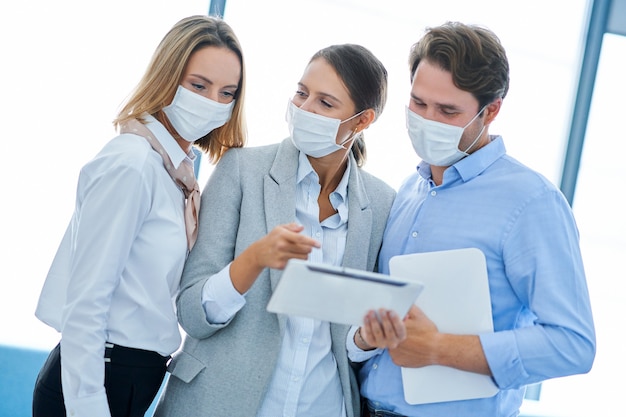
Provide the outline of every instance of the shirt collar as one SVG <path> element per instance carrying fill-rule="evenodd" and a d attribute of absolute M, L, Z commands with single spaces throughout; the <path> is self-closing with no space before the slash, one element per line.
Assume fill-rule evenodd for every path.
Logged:
<path fill-rule="evenodd" d="M 349 180 L 349 176 L 351 168 L 351 158 L 348 158 L 348 163 L 346 169 L 342 178 L 336 189 L 331 193 L 330 198 L 331 203 L 335 209 L 341 211 L 339 208 L 342 204 L 347 202 L 347 193 Z M 319 184 L 319 177 L 312 167 L 306 155 L 300 151 L 299 154 L 299 161 L 296 182 L 299 185 L 308 175 L 312 175 Z"/>
<path fill-rule="evenodd" d="M 184 159 L 189 158 L 193 166 L 196 156 L 192 149 L 189 153 L 185 153 L 173 137 L 161 123 L 156 118 L 151 115 L 146 113 L 147 114 L 142 115 L 142 119 L 146 121 L 146 127 L 152 132 L 163 147 L 170 158 L 174 167 L 178 168 Z"/>
<path fill-rule="evenodd" d="M 505 146 L 501 135 L 490 135 L 490 143 L 469 155 L 453 165 L 444 172 L 444 184 L 452 179 L 450 175 L 459 176 L 465 182 L 469 181 L 479 175 L 497 160 L 506 154 Z M 422 161 L 418 164 L 417 169 L 419 175 L 426 179 L 430 179 L 432 175 L 430 165 Z"/>
<path fill-rule="evenodd" d="M 346 170 L 341 180 L 336 189 L 330 196 L 330 200 L 333 207 L 341 212 L 339 209 L 339 206 L 347 202 L 347 194 L 350 170 L 351 170 L 351 158 L 348 159 Z"/>
<path fill-rule="evenodd" d="M 317 177 L 317 175 L 314 171 L 307 157 L 303 152 L 299 151 L 299 160 L 297 172 L 296 183 L 299 184 L 309 175 L 312 173 Z"/>

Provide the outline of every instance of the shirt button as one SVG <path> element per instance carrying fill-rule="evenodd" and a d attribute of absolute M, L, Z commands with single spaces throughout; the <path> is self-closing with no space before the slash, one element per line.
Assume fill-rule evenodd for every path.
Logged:
<path fill-rule="evenodd" d="M 306 338 L 302 338 L 302 343 L 303 343 L 305 344 L 309 342 L 309 339 L 305 337 Z"/>
<path fill-rule="evenodd" d="M 299 377 L 295 377 L 294 376 L 293 381 L 297 382 L 301 379 Z"/>
<path fill-rule="evenodd" d="M 372 368 L 375 369 L 377 369 L 378 365 L 377 364 L 373 364 Z"/>
<path fill-rule="evenodd" d="M 414 231 L 411 233 L 411 235 L 414 239 L 415 238 L 418 236 L 418 232 Z"/>
<path fill-rule="evenodd" d="M 316 237 L 320 237 L 321 235 L 321 233 L 320 232 L 316 232 L 315 235 Z"/>
<path fill-rule="evenodd" d="M 432 195 L 430 196 L 436 196 L 437 192 L 433 190 L 430 194 Z"/>

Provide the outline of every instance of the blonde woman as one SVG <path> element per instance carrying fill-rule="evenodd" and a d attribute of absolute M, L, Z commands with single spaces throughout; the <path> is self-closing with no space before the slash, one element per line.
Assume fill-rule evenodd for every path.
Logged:
<path fill-rule="evenodd" d="M 196 239 L 199 192 L 194 173 L 194 144 L 207 153 L 210 161 L 217 162 L 228 148 L 244 146 L 245 128 L 243 115 L 244 65 L 240 44 L 230 26 L 220 19 L 204 16 L 193 16 L 181 20 L 167 33 L 156 50 L 145 74 L 114 122 L 120 133 L 83 167 L 79 176 L 75 211 L 46 279 L 36 312 L 37 317 L 61 333 L 61 341 L 50 354 L 37 379 L 33 400 L 33 416 L 59 416 L 122 417 L 143 416 L 153 400 L 163 380 L 170 355 L 179 347 L 181 340 L 173 300 L 177 293 L 184 262 Z"/>

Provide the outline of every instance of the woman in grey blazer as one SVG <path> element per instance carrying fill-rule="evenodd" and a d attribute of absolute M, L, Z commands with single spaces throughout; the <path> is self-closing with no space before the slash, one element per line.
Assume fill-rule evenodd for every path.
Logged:
<path fill-rule="evenodd" d="M 332 45 L 316 53 L 307 66 L 287 110 L 290 137 L 275 145 L 229 150 L 217 165 L 203 192 L 197 242 L 187 260 L 177 303 L 179 322 L 187 334 L 183 346 L 170 364 L 171 375 L 156 410 L 156 416 L 275 417 L 279 416 L 358 417 L 360 413 L 358 386 L 346 354 L 346 338 L 349 327 L 306 318 L 277 315 L 266 311 L 267 303 L 287 261 L 296 258 L 374 271 L 386 221 L 395 193 L 387 184 L 361 169 L 366 155 L 362 132 L 381 114 L 386 101 L 387 73 L 382 63 L 365 48 L 356 44 Z"/>

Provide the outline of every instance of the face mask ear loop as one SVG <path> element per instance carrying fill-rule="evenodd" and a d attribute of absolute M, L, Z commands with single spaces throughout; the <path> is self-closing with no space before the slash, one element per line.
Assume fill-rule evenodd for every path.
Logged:
<path fill-rule="evenodd" d="M 356 134 L 357 136 L 358 132 L 356 128 L 353 130 L 353 134 L 351 135 L 346 139 L 342 142 L 337 145 L 340 146 L 341 146 L 345 148 L 346 149 L 350 149 L 343 146 L 348 142 L 354 139 L 356 139 Z"/>
<path fill-rule="evenodd" d="M 473 142 L 467 147 L 465 151 L 461 151 L 467 155 L 467 153 L 477 142 L 481 136 L 484 131 L 485 127 L 485 125 L 483 125 L 483 127 Z M 486 107 L 485 105 L 468 123 L 464 128 L 465 129 L 475 121 L 484 110 Z"/>
<path fill-rule="evenodd" d="M 479 133 L 474 141 L 469 145 L 465 151 L 463 151 L 464 154 L 468 154 L 467 153 L 477 142 L 481 136 L 484 131 L 485 127 L 484 125 L 483 127 Z"/>
<path fill-rule="evenodd" d="M 487 106 L 483 106 L 485 107 L 481 108 L 479 112 L 462 128 L 465 129 L 470 125 L 480 116 Z"/>
<path fill-rule="evenodd" d="M 343 147 L 345 143 L 346 143 L 355 138 L 358 132 L 356 126 L 354 130 L 353 129 L 353 134 L 348 137 L 347 139 L 340 143 L 338 145 Z M 355 118 L 365 112 L 365 110 L 362 110 L 354 115 L 340 122 L 340 124 L 342 124 Z M 345 148 L 348 149 L 350 148 Z"/>
<path fill-rule="evenodd" d="M 353 119 L 358 116 L 365 112 L 365 110 L 363 110 L 346 119 L 340 122 L 340 124 L 342 124 Z"/>

